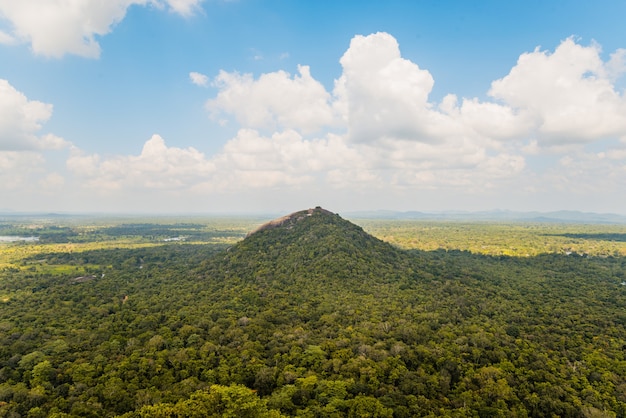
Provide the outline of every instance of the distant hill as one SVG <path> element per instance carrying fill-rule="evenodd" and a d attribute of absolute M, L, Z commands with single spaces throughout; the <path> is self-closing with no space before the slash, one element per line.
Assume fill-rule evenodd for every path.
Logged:
<path fill-rule="evenodd" d="M 626 215 L 562 210 L 562 211 L 541 212 L 535 211 L 523 212 L 504 210 L 482 211 L 449 211 L 433 212 L 377 210 L 369 211 L 352 211 L 342 212 L 343 216 L 349 219 L 385 219 L 408 220 L 447 220 L 470 221 L 500 221 L 525 222 L 576 223 L 621 224 L 626 223 Z M 15 220 L 46 219 L 51 220 L 76 218 L 80 219 L 97 218 L 122 218 L 135 219 L 144 217 L 155 218 L 174 218 L 178 217 L 191 218 L 205 217 L 234 218 L 252 218 L 267 219 L 278 215 L 277 221 L 283 217 L 276 213 L 251 213 L 247 215 L 241 212 L 235 215 L 229 213 L 211 214 L 192 213 L 188 214 L 125 214 L 121 213 L 111 214 L 102 213 L 98 214 L 80 213 L 53 213 L 19 212 L 8 210 L 0 210 L 0 220 Z"/>
<path fill-rule="evenodd" d="M 626 216 L 617 214 L 597 213 L 574 211 L 532 212 L 498 211 L 467 212 L 457 211 L 438 212 L 400 211 L 391 211 L 382 210 L 378 211 L 356 211 L 343 213 L 345 217 L 352 219 L 386 219 L 409 220 L 413 219 L 418 220 L 448 220 L 471 221 L 498 221 L 531 222 L 572 223 L 588 223 L 621 224 L 626 223 Z"/>

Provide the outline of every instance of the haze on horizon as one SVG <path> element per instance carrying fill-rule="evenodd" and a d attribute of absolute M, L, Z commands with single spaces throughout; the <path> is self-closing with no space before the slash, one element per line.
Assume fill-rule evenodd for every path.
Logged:
<path fill-rule="evenodd" d="M 626 49 L 625 2 L 594 4 L 582 1 L 536 2 L 391 1 L 293 2 L 277 0 L 112 0 L 108 1 L 0 0 L 0 210 L 77 212 L 162 213 L 286 212 L 319 205 L 336 212 L 360 210 L 471 211 L 498 209 L 524 211 L 572 210 L 626 214 Z"/>

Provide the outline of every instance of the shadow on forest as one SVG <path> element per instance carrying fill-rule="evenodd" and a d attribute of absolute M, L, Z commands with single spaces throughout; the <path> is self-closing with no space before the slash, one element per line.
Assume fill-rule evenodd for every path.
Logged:
<path fill-rule="evenodd" d="M 47 265 L 60 265 L 65 264 L 76 265 L 99 264 L 120 267 L 123 262 L 131 260 L 138 265 L 145 263 L 162 262 L 193 264 L 198 263 L 215 254 L 226 250 L 231 245 L 225 244 L 163 244 L 150 247 L 130 248 L 110 248 L 71 252 L 59 252 L 41 253 L 22 259 L 27 263 L 41 263 L 43 259 Z"/>
<path fill-rule="evenodd" d="M 106 248 L 72 252 L 60 252 L 40 253 L 24 258 L 23 262 L 27 264 L 40 264 L 44 262 L 49 265 L 108 265 L 121 269 L 123 262 L 139 265 L 146 263 L 157 263 L 178 264 L 182 263 L 190 268 L 199 264 L 211 258 L 225 254 L 232 245 L 223 243 L 185 244 L 177 243 L 135 248 Z M 520 257 L 504 255 L 495 255 L 476 253 L 463 249 L 438 249 L 432 250 L 410 249 L 396 249 L 399 253 L 414 261 L 422 259 L 441 260 L 451 261 L 460 259 L 482 261 L 490 260 L 494 262 L 507 260 L 512 261 L 520 259 Z M 626 234 L 554 234 L 550 236 L 564 236 L 584 239 L 626 242 Z M 565 261 L 571 258 L 569 255 L 547 252 L 524 258 L 524 263 L 532 263 L 533 259 L 541 263 L 548 259 L 556 260 L 561 258 Z"/>
<path fill-rule="evenodd" d="M 561 234 L 544 234 L 544 236 L 557 236 L 562 237 L 584 239 L 588 240 L 601 241 L 626 242 L 626 233 L 565 233 Z"/>

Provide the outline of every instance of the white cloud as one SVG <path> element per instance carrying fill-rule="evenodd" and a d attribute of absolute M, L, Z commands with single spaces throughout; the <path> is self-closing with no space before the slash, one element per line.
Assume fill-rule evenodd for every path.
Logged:
<path fill-rule="evenodd" d="M 626 148 L 613 148 L 615 149 L 610 149 L 604 152 L 602 152 L 598 153 L 598 157 L 601 158 L 606 158 L 610 160 L 623 160 L 624 162 L 625 167 L 626 165 Z"/>
<path fill-rule="evenodd" d="M 254 130 L 244 129 L 238 132 L 237 136 L 228 142 L 214 160 L 218 170 L 226 178 L 219 181 L 236 188 L 275 187 L 281 185 L 294 186 L 315 183 L 329 171 L 342 169 L 346 167 L 350 170 L 364 168 L 362 158 L 357 151 L 347 146 L 341 138 L 335 135 L 330 135 L 325 138 L 309 140 L 305 139 L 297 131 L 289 130 L 275 133 L 270 137 L 264 137 Z"/>
<path fill-rule="evenodd" d="M 105 158 L 98 155 L 89 155 L 74 147 L 66 166 L 77 176 L 85 180 L 88 188 L 104 191 L 144 188 L 162 190 L 188 190 L 192 188 L 215 191 L 226 191 L 301 185 L 314 182 L 316 178 L 325 174 L 326 170 L 339 168 L 348 165 L 353 171 L 358 165 L 359 157 L 355 151 L 350 149 L 336 136 L 315 140 L 306 140 L 293 130 L 275 134 L 271 137 L 263 137 L 258 131 L 246 129 L 240 131 L 235 138 L 227 142 L 221 152 L 209 159 L 193 148 L 182 149 L 167 146 L 161 136 L 155 135 L 144 144 L 142 151 L 138 156 L 117 156 Z"/>
<path fill-rule="evenodd" d="M 165 0 L 173 12 L 177 13 L 185 17 L 191 16 L 200 10 L 200 5 L 205 0 Z"/>
<path fill-rule="evenodd" d="M 610 60 L 606 64 L 606 74 L 609 79 L 613 81 L 619 79 L 622 75 L 626 73 L 626 49 L 619 49 L 610 55 Z"/>
<path fill-rule="evenodd" d="M 65 178 L 61 174 L 54 172 L 48 174 L 41 180 L 40 180 L 39 184 L 42 190 L 48 193 L 58 193 L 59 190 L 62 189 L 65 184 Z"/>
<path fill-rule="evenodd" d="M 216 155 L 208 156 L 193 148 L 169 147 L 158 134 L 146 141 L 139 155 L 101 156 L 72 148 L 67 163 L 73 182 L 52 171 L 41 182 L 54 188 L 69 184 L 82 184 L 82 189 L 136 200 L 150 195 L 151 202 L 166 200 L 162 196 L 181 196 L 181 202 L 231 196 L 234 201 L 255 196 L 299 196 L 301 201 L 331 195 L 348 203 L 356 197 L 382 207 L 402 202 L 406 206 L 421 202 L 424 196 L 448 198 L 455 203 L 458 195 L 470 196 L 478 207 L 485 204 L 484 196 L 507 196 L 525 204 L 535 196 L 560 196 L 565 204 L 585 202 L 584 193 L 595 196 L 618 194 L 626 187 L 624 99 L 613 84 L 623 72 L 624 52 L 617 51 L 607 62 L 601 60 L 598 46 L 583 47 L 568 38 L 553 53 L 538 51 L 523 54 L 509 74 L 491 84 L 491 99 L 461 98 L 449 93 L 439 104 L 428 99 L 435 80 L 427 70 L 402 57 L 396 40 L 388 34 L 380 33 L 355 37 L 341 60 L 343 71 L 331 92 L 312 76 L 308 66 L 300 66 L 295 76 L 283 71 L 259 75 L 220 72 L 213 82 L 219 92 L 205 105 L 214 118 L 229 118 L 239 124 L 239 130 Z M 0 96 L 0 129 L 20 133 L 31 140 L 5 140 L 6 144 L 30 144 L 34 148 L 58 149 L 68 145 L 59 137 L 37 134 L 53 110 L 50 105 L 30 101 L 6 83 L 4 95 Z M 583 146 L 605 137 L 611 137 L 613 146 L 622 138 L 620 145 L 601 152 L 585 152 Z M 202 85 L 207 80 L 202 73 L 189 73 L 190 81 Z M 576 116 L 567 125 L 565 114 Z M 545 165 L 539 170 L 533 165 L 539 161 Z M 13 163 L 0 160 L 0 167 Z M 27 110 L 11 114 L 17 107 Z"/>
<path fill-rule="evenodd" d="M 206 159 L 202 153 L 193 148 L 184 149 L 166 146 L 164 141 L 159 135 L 153 135 L 144 145 L 141 153 L 137 156 L 116 156 L 108 158 L 103 158 L 98 155 L 87 155 L 77 148 L 73 149 L 67 161 L 67 168 L 77 176 L 83 179 L 88 187 L 94 187 L 98 190 L 105 191 L 124 189 L 138 189 L 142 188 L 172 190 L 177 189 L 184 190 L 201 180 L 206 179 L 215 169 L 212 163 Z"/>
<path fill-rule="evenodd" d="M 470 140 L 491 148 L 500 149 L 513 141 L 524 144 L 535 139 L 540 146 L 574 143 L 588 143 L 602 138 L 626 136 L 626 101 L 622 93 L 616 90 L 614 83 L 626 70 L 626 50 L 617 50 L 606 63 L 601 60 L 599 45 L 581 46 L 571 38 L 562 42 L 552 54 L 536 50 L 521 56 L 517 64 L 507 76 L 493 82 L 489 93 L 496 101 L 481 101 L 475 98 L 463 98 L 460 106 L 455 95 L 449 94 L 438 105 L 428 100 L 434 81 L 430 73 L 402 57 L 396 40 L 390 34 L 378 33 L 374 35 L 353 37 L 349 48 L 341 59 L 343 73 L 335 84 L 333 107 L 343 116 L 351 141 L 369 143 L 390 139 L 402 139 L 434 144 L 453 140 Z"/>
<path fill-rule="evenodd" d="M 41 167 L 45 162 L 43 156 L 37 152 L 29 151 L 6 151 L 0 150 L 0 191 L 12 191 L 28 190 L 32 189 L 32 184 L 37 182 L 32 180 L 42 173 Z M 3 205 L 10 204 L 9 199 L 5 202 L 3 199 Z"/>
<path fill-rule="evenodd" d="M 256 80 L 249 74 L 230 73 L 221 71 L 213 82 L 220 90 L 216 98 L 208 101 L 206 106 L 213 117 L 217 118 L 224 113 L 232 114 L 241 125 L 248 128 L 272 130 L 279 129 L 294 129 L 306 133 L 314 132 L 334 122 L 334 114 L 329 102 L 331 97 L 322 84 L 312 77 L 308 66 L 298 66 L 298 75 L 292 77 L 289 73 L 282 71 L 264 74 Z"/>
<path fill-rule="evenodd" d="M 25 204 L 25 210 L 31 210 L 35 208 L 42 208 L 41 195 L 48 195 L 54 191 L 58 191 L 64 182 L 64 177 L 60 173 L 50 172 L 50 165 L 48 159 L 54 152 L 69 147 L 69 143 L 63 139 L 51 133 L 40 134 L 42 126 L 52 115 L 52 105 L 29 99 L 5 80 L 0 80 L 0 192 L 4 193 L 5 198 L 3 202 L 4 208 Z M 46 200 L 47 204 L 52 200 Z"/>
<path fill-rule="evenodd" d="M 580 152 L 575 154 L 566 155 L 559 160 L 558 165 L 551 168 L 543 177 L 544 183 L 560 191 L 581 196 L 587 196 L 599 194 L 610 196 L 617 190 L 624 190 L 626 186 L 626 160 L 618 158 L 606 158 L 600 154 Z M 610 156 L 617 157 L 614 153 Z"/>
<path fill-rule="evenodd" d="M 402 57 L 396 40 L 390 34 L 378 33 L 368 36 L 356 36 L 341 59 L 343 73 L 337 81 L 332 96 L 312 77 L 307 66 L 299 67 L 301 76 L 292 78 L 285 72 L 265 73 L 255 80 L 252 76 L 221 72 L 215 81 L 220 92 L 206 104 L 213 116 L 231 113 L 243 127 L 277 131 L 262 139 L 245 129 L 225 146 L 222 158 L 232 168 L 245 159 L 247 170 L 255 164 L 270 165 L 266 170 L 282 171 L 286 178 L 314 179 L 305 175 L 313 173 L 312 161 L 329 172 L 326 180 L 334 187 L 343 187 L 358 178 L 378 187 L 386 184 L 425 187 L 433 184 L 455 186 L 483 183 L 490 178 L 499 179 L 514 176 L 525 168 L 525 159 L 500 141 L 520 137 L 527 131 L 529 122 L 507 106 L 464 99 L 460 107 L 456 96 L 448 95 L 438 107 L 427 100 L 435 81 L 430 73 Z M 289 152 L 283 136 L 289 129 L 304 135 L 322 127 L 335 131 L 334 138 L 344 148 L 328 150 L 328 144 L 322 140 L 299 137 L 297 152 Z M 330 159 L 333 155 L 346 158 L 342 164 L 323 164 L 324 158 Z"/>
<path fill-rule="evenodd" d="M 15 43 L 16 41 L 14 37 L 5 32 L 1 30 L 0 31 L 0 44 L 10 45 Z"/>
<path fill-rule="evenodd" d="M 208 84 L 208 78 L 206 75 L 196 72 L 190 72 L 189 75 L 191 82 L 199 86 L 206 87 Z"/>
<path fill-rule="evenodd" d="M 489 102 L 481 102 L 477 99 L 463 99 L 462 105 L 455 116 L 463 126 L 464 126 L 471 132 L 481 137 L 496 141 L 524 138 L 533 129 L 533 120 L 523 113 L 521 114 L 511 107 Z"/>
<path fill-rule="evenodd" d="M 624 54 L 622 50 L 616 52 L 608 63 L 602 62 L 599 45 L 583 46 L 578 44 L 570 38 L 563 41 L 552 54 L 537 49 L 531 53 L 521 55 L 516 65 L 507 76 L 493 82 L 489 94 L 496 99 L 501 100 L 534 121 L 537 139 L 540 145 L 548 145 L 574 143 L 586 143 L 609 137 L 617 137 L 626 135 L 626 101 L 622 93 L 616 91 L 613 80 L 624 72 Z"/>
<path fill-rule="evenodd" d="M 350 141 L 357 143 L 375 143 L 384 140 L 403 140 L 433 144 L 465 141 L 472 141 L 483 146 L 500 147 L 499 141 L 523 138 L 532 126 L 532 120 L 509 106 L 493 102 L 482 102 L 477 99 L 463 99 L 459 107 L 457 95 L 449 94 L 438 105 L 428 100 L 434 84 L 434 79 L 430 73 L 402 57 L 396 40 L 388 33 L 377 33 L 372 35 L 354 37 L 349 48 L 340 60 L 344 71 L 335 84 L 333 105 L 342 115 L 348 129 Z"/>
<path fill-rule="evenodd" d="M 342 111 L 346 119 L 351 140 L 358 142 L 371 142 L 383 138 L 410 138 L 428 142 L 434 139 L 428 132 L 436 117 L 429 109 L 428 96 L 432 89 L 434 82 L 433 78 L 429 72 L 421 69 L 415 64 L 401 57 L 399 47 L 395 38 L 385 32 L 367 36 L 355 36 L 352 40 L 349 48 L 340 60 L 344 74 L 336 81 L 335 95 L 338 99 L 335 106 Z"/>
<path fill-rule="evenodd" d="M 62 138 L 57 136 L 53 134 L 46 134 L 40 137 L 39 145 L 41 149 L 55 150 L 59 150 L 71 146 L 71 143 Z"/>
<path fill-rule="evenodd" d="M 567 155 L 577 149 L 568 144 L 587 143 L 606 137 L 625 137 L 626 111 L 622 94 L 612 84 L 624 73 L 626 52 L 618 49 L 606 63 L 600 58 L 598 45 L 585 47 L 568 38 L 552 53 L 537 50 L 523 55 L 508 75 L 493 82 L 489 94 L 493 100 L 482 101 L 476 98 L 459 98 L 449 93 L 439 104 L 428 100 L 435 81 L 429 72 L 401 56 L 397 41 L 390 34 L 378 33 L 367 36 L 355 36 L 340 61 L 343 71 L 330 94 L 312 77 L 308 67 L 300 67 L 300 78 L 281 72 L 253 76 L 221 72 L 215 81 L 219 94 L 206 105 L 213 116 L 233 116 L 243 129 L 215 160 L 221 171 L 232 173 L 227 182 L 238 187 L 244 184 L 312 184 L 320 182 L 334 188 L 366 183 L 373 191 L 386 188 L 421 190 L 434 189 L 465 190 L 479 195 L 486 190 L 544 190 L 545 184 L 532 185 L 532 181 L 544 182 L 547 178 L 534 174 L 525 157 L 546 152 Z M 325 127 L 343 149 L 330 151 L 324 140 L 301 137 L 314 131 Z M 350 158 L 337 165 L 323 162 L 330 154 Z M 325 175 L 311 167 L 313 160 L 316 167 L 324 167 Z M 263 129 L 264 136 L 244 128 Z M 589 164 L 600 164 L 599 158 L 589 160 Z M 621 155 L 616 150 L 605 157 Z M 251 176 L 245 182 L 243 172 Z"/>
<path fill-rule="evenodd" d="M 14 88 L 8 81 L 0 79 L 0 150 L 23 150 L 46 149 L 58 149 L 66 147 L 68 143 L 63 139 L 51 134 L 37 136 L 43 125 L 52 115 L 52 105 L 37 101 L 28 100 L 26 96 Z"/>
<path fill-rule="evenodd" d="M 146 142 L 140 155 L 104 157 L 86 154 L 74 148 L 66 167 L 90 189 L 108 193 L 123 193 L 134 190 L 149 190 L 173 193 L 245 193 L 256 190 L 314 190 L 360 190 L 364 193 L 388 192 L 390 188 L 411 188 L 416 190 L 437 187 L 475 189 L 490 187 L 509 178 L 524 169 L 524 158 L 507 154 L 489 155 L 483 149 L 468 141 L 461 144 L 452 142 L 436 145 L 417 142 L 410 143 L 394 140 L 384 147 L 349 143 L 343 135 L 328 134 L 320 138 L 306 138 L 294 130 L 285 130 L 266 136 L 253 129 L 241 129 L 234 138 L 227 142 L 221 151 L 212 157 L 207 157 L 192 148 L 184 149 L 167 147 L 163 139 L 156 135 Z"/>
<path fill-rule="evenodd" d="M 90 57 L 98 57 L 100 53 L 100 47 L 94 36 L 103 36 L 111 31 L 112 26 L 123 19 L 127 8 L 132 4 L 144 4 L 145 0 L 113 0 L 104 2 L 95 0 L 0 0 L 0 14 L 11 22 L 14 37 L 30 43 L 34 53 L 54 57 L 60 57 L 67 53 Z"/>
<path fill-rule="evenodd" d="M 117 23 L 124 19 L 127 9 L 133 5 L 152 5 L 160 8 L 166 5 L 170 10 L 183 16 L 190 16 L 199 8 L 202 0 L 55 0 L 0 0 L 0 17 L 11 23 L 10 34 L 4 31 L 0 32 L 0 42 L 6 43 L 16 40 L 29 43 L 35 54 L 60 58 L 67 53 L 96 59 L 100 54 L 100 46 L 96 38 L 108 34 Z"/>

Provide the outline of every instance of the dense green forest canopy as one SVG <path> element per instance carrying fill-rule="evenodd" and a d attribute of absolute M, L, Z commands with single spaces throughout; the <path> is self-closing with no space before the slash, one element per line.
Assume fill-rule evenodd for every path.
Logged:
<path fill-rule="evenodd" d="M 365 221 L 362 228 L 320 208 L 296 213 L 244 237 L 262 223 L 260 219 L 103 221 L 7 220 L 0 225 L 0 235 L 41 236 L 40 242 L 0 243 L 0 417 L 156 417 L 227 416 L 388 417 L 439 416 L 626 417 L 626 264 L 623 226 L 431 222 Z"/>

